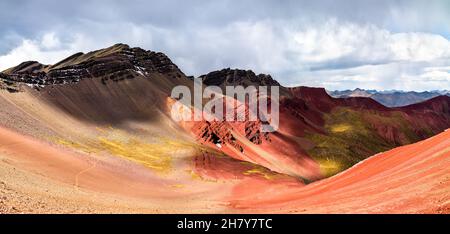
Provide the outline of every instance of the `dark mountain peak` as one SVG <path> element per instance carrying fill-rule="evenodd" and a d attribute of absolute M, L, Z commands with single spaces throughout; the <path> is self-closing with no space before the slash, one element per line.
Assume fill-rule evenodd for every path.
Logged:
<path fill-rule="evenodd" d="M 66 67 L 70 66 L 81 65 L 98 61 L 106 62 L 113 61 L 118 61 L 139 62 L 136 60 L 150 60 L 154 57 L 164 57 L 164 59 L 169 59 L 163 53 L 148 51 L 137 47 L 132 49 L 129 45 L 119 43 L 109 47 L 102 49 L 89 52 L 85 54 L 81 52 L 74 54 L 53 65 L 50 69 L 57 69 Z"/>
<path fill-rule="evenodd" d="M 130 79 L 140 75 L 145 76 L 154 73 L 159 73 L 171 78 L 180 78 L 185 77 L 184 73 L 163 53 L 159 52 L 149 51 L 139 48 L 132 48 L 125 44 L 116 44 L 110 47 L 86 53 L 80 52 L 70 56 L 55 64 L 50 66 L 45 66 L 39 63 L 33 61 L 29 62 L 25 62 L 13 68 L 8 69 L 5 73 L 6 79 L 12 82 L 19 82 L 36 85 L 45 85 L 71 83 L 80 81 L 81 79 L 90 78 L 101 77 L 104 83 L 109 80 L 116 81 L 126 79 Z"/>
<path fill-rule="evenodd" d="M 118 50 L 125 49 L 125 50 L 130 49 L 130 46 L 127 44 L 121 43 L 117 43 L 112 46 L 105 49 L 107 50 L 110 49 Z"/>
<path fill-rule="evenodd" d="M 281 86 L 280 83 L 272 78 L 271 75 L 264 74 L 260 74 L 256 75 L 252 70 L 246 70 L 226 68 L 225 69 L 214 71 L 199 77 L 205 85 L 209 85 L 224 86 L 230 85 L 234 86 L 241 85 L 246 87 L 251 85 L 258 86 Z"/>
<path fill-rule="evenodd" d="M 4 73 L 8 75 L 8 74 L 19 73 L 36 73 L 43 70 L 44 68 L 49 67 L 36 61 L 26 61 L 14 67 L 8 69 L 2 72 Z"/>

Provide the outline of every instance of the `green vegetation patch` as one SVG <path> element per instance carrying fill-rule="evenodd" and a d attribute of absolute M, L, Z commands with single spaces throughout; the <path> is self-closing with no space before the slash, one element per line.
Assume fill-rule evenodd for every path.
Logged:
<path fill-rule="evenodd" d="M 322 173 L 327 177 L 338 173 L 348 168 L 371 155 L 391 149 L 397 146 L 394 142 L 390 142 L 380 136 L 375 129 L 371 126 L 367 120 L 367 116 L 374 118 L 381 123 L 389 125 L 397 125 L 401 126 L 406 121 L 400 116 L 381 115 L 373 112 L 358 111 L 348 108 L 337 108 L 331 112 L 332 113 L 324 115 L 326 134 L 321 134 L 313 133 L 307 134 L 306 138 L 314 142 L 315 146 L 306 152 L 310 155 L 320 164 Z M 404 131 L 408 133 L 406 125 Z"/>

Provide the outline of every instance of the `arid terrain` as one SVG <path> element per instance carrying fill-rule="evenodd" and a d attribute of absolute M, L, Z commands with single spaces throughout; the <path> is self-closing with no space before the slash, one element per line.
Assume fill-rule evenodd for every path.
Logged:
<path fill-rule="evenodd" d="M 210 213 L 240 213 L 245 212 L 274 213 L 450 213 L 450 130 L 426 140 L 376 155 L 337 175 L 308 185 L 303 185 L 295 181 L 281 178 L 251 177 L 239 179 L 207 181 L 186 176 L 175 179 L 154 175 L 145 168 L 118 160 L 112 160 L 107 163 L 88 157 L 69 152 L 2 129 L 0 136 L 2 147 L 0 166 L 1 179 L 0 184 L 1 197 L 0 206 L 2 213 Z"/>
<path fill-rule="evenodd" d="M 367 97 L 332 98 L 323 88 L 303 87 L 284 87 L 270 76 L 237 69 L 225 69 L 208 73 L 198 78 L 188 77 L 164 54 L 118 44 L 108 48 L 84 54 L 78 53 L 53 65 L 44 65 L 34 61 L 26 62 L 0 73 L 0 213 L 267 213 L 450 213 L 450 130 L 450 96 L 438 96 L 423 102 L 401 107 L 389 108 Z M 223 89 L 226 85 L 260 86 L 271 85 L 280 86 L 280 127 L 277 132 L 265 133 L 259 131 L 262 121 L 174 121 L 171 117 L 171 108 L 176 100 L 170 96 L 173 87 L 183 85 L 192 90 L 194 79 L 201 79 L 205 85 L 216 85 Z M 233 98 L 227 97 L 228 102 L 236 102 Z"/>

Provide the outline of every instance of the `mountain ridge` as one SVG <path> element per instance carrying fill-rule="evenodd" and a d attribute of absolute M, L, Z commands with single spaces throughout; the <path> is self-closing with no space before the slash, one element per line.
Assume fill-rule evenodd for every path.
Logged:
<path fill-rule="evenodd" d="M 231 85 L 280 85 L 280 127 L 277 132 L 264 134 L 257 130 L 262 121 L 226 122 L 212 122 L 208 121 L 175 123 L 170 117 L 170 109 L 175 101 L 170 95 L 172 88 L 179 85 L 193 86 L 193 80 L 189 78 L 163 53 L 134 48 L 120 43 L 107 48 L 86 53 L 77 53 L 53 65 L 41 66 L 35 62 L 25 63 L 10 69 L 8 74 L 1 73 L 4 87 L 13 94 L 2 93 L 2 103 L 7 106 L 0 116 L 7 123 L 13 118 L 26 121 L 24 129 L 36 129 L 35 122 L 25 116 L 32 116 L 45 123 L 53 116 L 72 120 L 76 125 L 101 126 L 108 125 L 125 132 L 147 134 L 152 138 L 151 129 L 157 129 L 160 134 L 190 135 L 195 143 L 235 160 L 241 160 L 256 166 L 261 166 L 273 172 L 300 178 L 305 181 L 312 181 L 333 175 L 374 154 L 402 145 L 412 143 L 439 133 L 450 126 L 450 115 L 447 110 L 450 102 L 447 98 L 435 98 L 425 105 L 433 107 L 427 109 L 421 105 L 404 108 L 389 108 L 367 97 L 332 98 L 324 88 L 304 87 L 284 87 L 269 75 L 262 74 L 256 75 L 253 71 L 228 68 L 212 72 L 200 77 L 206 83 L 220 86 Z M 46 132 L 61 129 L 63 141 L 76 142 L 68 146 L 87 145 L 98 150 L 112 145 L 97 139 L 98 133 L 93 134 L 93 139 L 67 139 L 67 131 L 77 136 L 73 129 L 65 129 L 62 123 L 57 129 L 52 122 L 45 125 Z M 34 108 L 35 104 L 50 109 L 51 115 Z M 205 173 L 206 168 L 195 168 L 200 173 Z M 209 168 L 210 164 L 199 164 L 196 166 Z M 133 156 L 118 150 L 128 158 Z M 9 124 L 13 128 L 21 124 Z M 146 131 L 140 125 L 147 126 Z"/>
<path fill-rule="evenodd" d="M 113 81 L 132 78 L 126 71 L 133 71 L 136 73 L 152 73 L 156 72 L 168 74 L 174 78 L 185 78 L 185 74 L 164 54 L 160 52 L 146 51 L 140 48 L 132 48 L 124 44 L 116 44 L 110 47 L 90 52 L 85 54 L 80 52 L 70 56 L 52 65 L 43 65 L 34 61 L 26 62 L 22 63 L 15 67 L 10 68 L 2 72 L 3 78 L 13 82 L 42 86 L 46 85 L 72 83 L 79 82 L 81 78 L 86 78 L 103 76 L 103 82 L 109 80 Z"/>

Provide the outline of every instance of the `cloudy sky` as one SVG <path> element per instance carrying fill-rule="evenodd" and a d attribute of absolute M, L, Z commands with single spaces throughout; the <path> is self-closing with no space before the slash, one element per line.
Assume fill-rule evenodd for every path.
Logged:
<path fill-rule="evenodd" d="M 196 76 L 225 67 L 251 69 L 258 73 L 268 73 L 283 84 L 288 86 L 301 85 L 325 87 L 329 89 L 346 89 L 361 88 L 386 90 L 390 89 L 419 90 L 450 89 L 450 1 L 416 0 L 395 1 L 371 0 L 308 1 L 222 0 L 136 1 L 50 1 L 3 0 L 0 4 L 0 71 L 26 60 L 35 60 L 48 64 L 54 63 L 76 52 L 85 52 L 109 46 L 119 42 L 165 53 L 187 74 Z"/>

